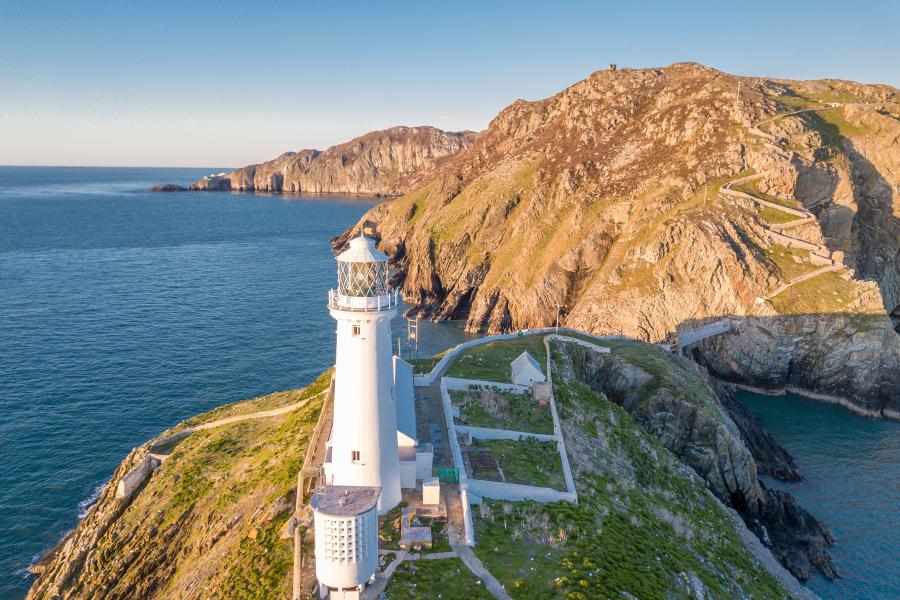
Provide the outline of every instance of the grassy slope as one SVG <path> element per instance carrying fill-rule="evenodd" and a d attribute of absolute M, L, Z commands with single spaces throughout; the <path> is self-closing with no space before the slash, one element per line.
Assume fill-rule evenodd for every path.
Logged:
<path fill-rule="evenodd" d="M 716 597 L 784 598 L 785 594 L 779 585 L 752 557 L 740 541 L 730 519 L 697 479 L 636 423 L 623 409 L 577 382 L 555 378 L 554 387 L 567 438 L 579 437 L 579 449 L 591 448 L 590 467 L 577 473 L 580 505 L 490 502 L 476 512 L 476 553 L 514 598 L 618 598 L 625 592 L 642 599 L 691 597 L 698 581 Z M 614 352 L 657 376 L 656 386 L 672 387 L 701 404 L 714 401 L 701 391 L 703 385 L 668 378 L 664 362 L 647 345 L 615 342 Z M 556 368 L 562 367 L 562 356 L 553 355 Z M 500 351 L 504 342 L 498 342 L 492 349 Z"/>
<path fill-rule="evenodd" d="M 309 436 L 318 417 L 322 402 L 317 399 L 302 408 L 280 416 L 237 423 L 194 433 L 181 442 L 117 521 L 98 540 L 94 559 L 80 585 L 82 594 L 98 582 L 117 598 L 287 598 L 290 590 L 291 544 L 277 537 L 293 506 L 292 495 Z M 259 407 L 270 408 L 316 396 L 326 389 L 331 376 L 329 371 L 305 389 L 283 392 L 210 411 L 191 420 L 198 423 L 218 418 L 225 409 L 229 415 L 251 412 Z"/>
<path fill-rule="evenodd" d="M 448 600 L 488 600 L 493 597 L 458 558 L 449 559 L 406 561 L 398 566 L 385 591 L 386 600 L 431 600 L 437 598 Z"/>
<path fill-rule="evenodd" d="M 511 362 L 524 351 L 529 352 L 542 366 L 546 364 L 546 355 L 541 336 L 529 335 L 518 338 L 480 345 L 465 350 L 458 355 L 446 371 L 445 376 L 511 383 Z"/>

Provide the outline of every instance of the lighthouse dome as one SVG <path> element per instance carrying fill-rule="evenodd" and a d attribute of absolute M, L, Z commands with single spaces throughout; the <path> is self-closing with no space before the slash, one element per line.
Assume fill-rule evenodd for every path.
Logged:
<path fill-rule="evenodd" d="M 349 244 L 349 248 L 337 256 L 337 260 L 343 262 L 354 262 L 358 263 L 367 262 L 384 262 L 388 260 L 388 256 L 377 250 L 374 240 L 364 236 L 360 236 L 350 240 Z"/>
<path fill-rule="evenodd" d="M 348 303 L 355 305 L 359 303 L 348 298 L 384 298 L 373 303 L 377 310 L 393 308 L 394 298 L 389 298 L 391 291 L 389 284 L 389 257 L 376 249 L 374 240 L 363 236 L 350 240 L 348 249 L 337 256 L 338 268 L 338 304 L 346 307 Z M 367 309 L 371 303 L 367 301 L 364 304 Z"/>

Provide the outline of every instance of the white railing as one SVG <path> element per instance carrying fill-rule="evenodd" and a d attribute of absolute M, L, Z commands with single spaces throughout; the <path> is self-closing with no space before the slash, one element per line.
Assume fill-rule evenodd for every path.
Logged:
<path fill-rule="evenodd" d="M 350 296 L 341 294 L 336 290 L 329 290 L 328 303 L 329 308 L 338 310 L 357 311 L 379 311 L 392 309 L 397 307 L 400 302 L 400 297 L 399 290 L 395 290 L 383 295 L 370 297 L 360 296 Z"/>

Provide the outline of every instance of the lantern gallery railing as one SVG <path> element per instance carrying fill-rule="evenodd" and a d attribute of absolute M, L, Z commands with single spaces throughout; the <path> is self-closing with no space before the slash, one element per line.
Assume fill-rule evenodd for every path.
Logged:
<path fill-rule="evenodd" d="M 335 290 L 329 290 L 329 308 L 338 310 L 361 311 L 375 311 L 388 310 L 398 306 L 400 302 L 400 295 L 399 290 L 395 290 L 383 295 L 367 297 L 368 296 L 352 296 L 341 294 Z"/>

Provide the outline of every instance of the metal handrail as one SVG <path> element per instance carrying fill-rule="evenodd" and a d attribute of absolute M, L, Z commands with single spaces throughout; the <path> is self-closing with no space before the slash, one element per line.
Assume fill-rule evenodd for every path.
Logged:
<path fill-rule="evenodd" d="M 362 296 L 351 296 L 340 294 L 336 289 L 329 290 L 328 303 L 329 308 L 338 310 L 342 310 L 356 312 L 374 312 L 393 309 L 399 305 L 400 301 L 400 295 L 399 290 L 394 290 L 384 295 L 370 297 Z"/>

